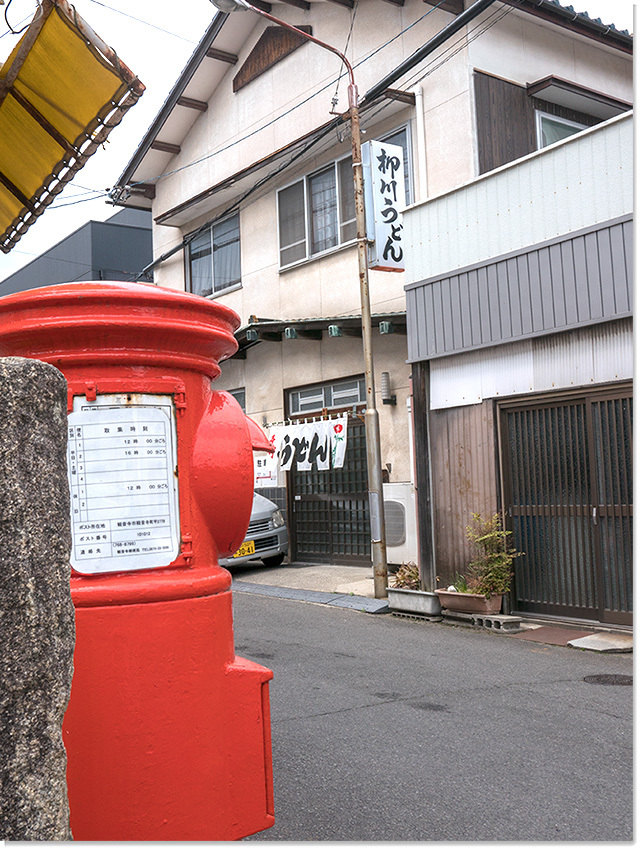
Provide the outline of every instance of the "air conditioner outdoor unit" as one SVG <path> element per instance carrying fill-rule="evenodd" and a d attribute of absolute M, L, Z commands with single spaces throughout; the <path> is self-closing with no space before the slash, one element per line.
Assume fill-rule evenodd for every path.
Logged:
<path fill-rule="evenodd" d="M 399 564 L 410 561 L 418 562 L 416 510 L 414 488 L 410 482 L 400 482 L 398 483 L 383 483 L 383 492 L 387 558 L 387 562 L 391 564 Z"/>

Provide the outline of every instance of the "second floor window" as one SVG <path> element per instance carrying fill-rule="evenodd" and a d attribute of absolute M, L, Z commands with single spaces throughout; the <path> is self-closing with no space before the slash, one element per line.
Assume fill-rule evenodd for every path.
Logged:
<path fill-rule="evenodd" d="M 570 136 L 584 129 L 588 126 L 574 121 L 537 110 L 536 113 L 536 122 L 537 142 L 538 148 L 542 148 L 552 144 Z"/>
<path fill-rule="evenodd" d="M 347 158 L 333 163 L 320 171 L 306 177 L 278 193 L 278 216 L 280 247 L 280 266 L 285 266 L 327 250 L 356 237 L 355 211 L 351 159 Z"/>
<path fill-rule="evenodd" d="M 237 214 L 215 224 L 192 240 L 189 245 L 187 262 L 188 270 L 188 283 L 190 292 L 203 296 L 221 293 L 239 283 L 241 279 L 240 258 L 240 240 L 239 215 Z"/>
<path fill-rule="evenodd" d="M 311 257 L 356 239 L 356 228 L 352 160 L 348 157 L 332 163 L 324 168 L 305 177 L 278 192 L 279 259 L 281 268 Z M 405 185 L 407 189 L 406 203 L 410 201 L 409 159 L 407 130 L 404 128 L 382 139 L 392 144 L 403 145 L 404 151 Z"/>

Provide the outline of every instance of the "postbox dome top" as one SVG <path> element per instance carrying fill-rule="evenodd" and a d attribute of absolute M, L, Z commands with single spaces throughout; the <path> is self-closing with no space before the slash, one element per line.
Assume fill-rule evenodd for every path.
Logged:
<path fill-rule="evenodd" d="M 30 290 L 0 298 L 0 356 L 30 357 L 60 365 L 67 363 L 101 361 L 106 358 L 129 364 L 175 364 L 216 377 L 219 373 L 218 363 L 238 351 L 234 333 L 240 324 L 240 318 L 232 309 L 202 297 L 156 285 L 133 282 L 98 282 L 92 281 L 60 284 Z"/>

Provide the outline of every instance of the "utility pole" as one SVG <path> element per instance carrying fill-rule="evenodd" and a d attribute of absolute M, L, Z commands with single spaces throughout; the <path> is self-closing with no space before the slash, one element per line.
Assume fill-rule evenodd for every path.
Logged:
<path fill-rule="evenodd" d="M 266 18 L 279 26 L 297 33 L 301 36 L 338 56 L 346 67 L 349 76 L 348 99 L 351 134 L 357 240 L 362 332 L 366 396 L 365 428 L 367 455 L 371 542 L 375 598 L 386 598 L 387 576 L 386 543 L 383 503 L 379 418 L 375 400 L 375 385 L 373 368 L 370 300 L 364 196 L 364 184 L 361 151 L 361 138 L 357 88 L 352 67 L 347 58 L 340 51 L 292 25 L 253 5 L 247 0 L 210 0 L 214 6 L 223 12 L 250 10 Z"/>

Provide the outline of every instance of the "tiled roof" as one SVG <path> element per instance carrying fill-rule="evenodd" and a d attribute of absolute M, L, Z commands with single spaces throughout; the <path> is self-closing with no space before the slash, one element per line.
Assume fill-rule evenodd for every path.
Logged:
<path fill-rule="evenodd" d="M 627 29 L 620 29 L 613 23 L 604 23 L 601 18 L 593 18 L 586 12 L 579 12 L 571 5 L 566 5 L 561 3 L 556 0 L 547 0 L 548 3 L 561 9 L 574 14 L 579 18 L 608 28 L 613 31 L 627 36 L 631 35 Z"/>

